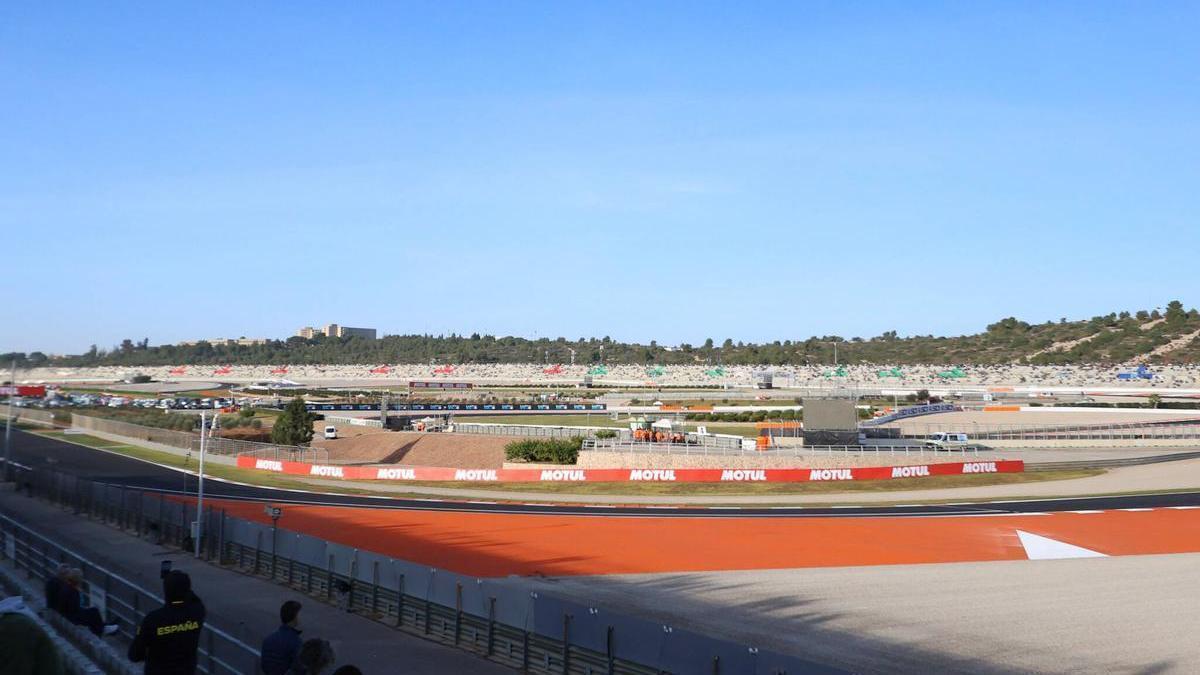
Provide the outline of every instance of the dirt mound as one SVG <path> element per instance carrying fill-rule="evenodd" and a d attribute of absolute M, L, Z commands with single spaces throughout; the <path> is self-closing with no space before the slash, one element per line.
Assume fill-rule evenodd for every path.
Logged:
<path fill-rule="evenodd" d="M 442 433 L 395 432 L 385 431 L 335 440 L 314 440 L 312 446 L 328 449 L 330 463 L 347 464 L 397 464 L 411 466 L 431 466 L 461 468 L 501 468 L 504 461 L 504 446 L 515 438 Z"/>
<path fill-rule="evenodd" d="M 235 440 L 251 441 L 256 442 L 269 443 L 271 439 L 271 432 L 269 428 L 263 428 L 257 429 L 250 427 L 240 427 L 232 429 L 222 429 L 219 437 Z"/>

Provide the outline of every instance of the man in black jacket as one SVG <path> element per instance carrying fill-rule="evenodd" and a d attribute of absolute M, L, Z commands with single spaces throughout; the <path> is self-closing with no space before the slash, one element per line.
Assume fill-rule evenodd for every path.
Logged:
<path fill-rule="evenodd" d="M 128 656 L 134 662 L 145 662 L 144 675 L 194 675 L 197 664 L 197 654 L 201 630 L 205 619 L 205 608 L 199 598 L 192 592 L 190 578 L 186 573 L 176 570 L 168 573 L 163 582 L 166 605 L 148 613 L 143 620 L 129 649 Z"/>
<path fill-rule="evenodd" d="M 302 642 L 299 616 L 301 605 L 297 600 L 287 600 L 280 608 L 281 626 L 263 640 L 261 651 L 261 670 L 266 675 L 285 675 L 295 662 Z"/>

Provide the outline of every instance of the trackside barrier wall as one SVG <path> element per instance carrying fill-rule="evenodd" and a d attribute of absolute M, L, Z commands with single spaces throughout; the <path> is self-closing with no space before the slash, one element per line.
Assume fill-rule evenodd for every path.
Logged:
<path fill-rule="evenodd" d="M 43 424 L 54 424 L 54 417 L 52 411 L 26 408 L 16 408 L 14 411 L 14 421 L 19 421 L 23 420 Z"/>
<path fill-rule="evenodd" d="M 657 675 L 663 673 L 768 674 L 840 672 L 802 659 L 749 647 L 530 589 L 519 580 L 475 578 L 326 541 L 270 525 L 229 516 L 219 509 L 207 508 L 204 515 L 205 533 L 200 545 L 203 559 L 267 578 L 359 614 L 432 640 L 464 649 L 525 672 L 541 674 L 594 673 Z M 18 481 L 34 494 L 139 536 L 188 549 L 188 523 L 196 517 L 192 501 L 91 482 L 57 471 L 18 469 Z M 32 575 L 44 579 L 61 559 L 83 567 L 89 584 L 104 590 L 109 611 L 116 611 L 125 626 L 137 625 L 145 612 L 161 604 L 161 597 L 48 539 L 7 516 L 0 516 L 0 554 L 11 557 Z M 246 636 L 221 629 L 224 617 L 210 616 L 201 640 L 200 673 L 213 674 L 257 672 L 257 636 Z M 196 589 L 201 596 L 217 589 Z M 281 522 L 287 523 L 286 504 Z"/>
<path fill-rule="evenodd" d="M 198 453 L 200 448 L 200 440 L 198 434 L 151 427 L 72 413 L 70 422 L 73 427 L 121 436 L 135 440 L 144 440 Z M 221 455 L 251 454 L 267 458 L 318 462 L 327 461 L 328 451 L 324 449 L 299 446 L 288 446 L 216 437 L 210 437 L 205 440 L 206 452 Z"/>
<path fill-rule="evenodd" d="M 597 482 L 654 481 L 699 482 L 746 481 L 781 482 L 844 480 L 870 480 L 987 473 L 1018 473 L 1024 471 L 1024 461 L 1006 460 L 843 468 L 737 469 L 682 468 L 678 469 L 466 469 L 435 467 L 372 467 L 319 465 L 300 462 L 274 461 L 239 455 L 237 462 L 238 467 L 288 474 L 348 480 L 426 481 Z"/>

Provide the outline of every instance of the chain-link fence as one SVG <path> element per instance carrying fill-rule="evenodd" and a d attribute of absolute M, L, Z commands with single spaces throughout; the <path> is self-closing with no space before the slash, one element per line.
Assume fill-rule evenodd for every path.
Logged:
<path fill-rule="evenodd" d="M 72 427 L 120 436 L 134 440 L 140 440 L 157 443 L 198 453 L 200 449 L 200 438 L 198 434 L 156 428 L 119 421 L 76 414 L 71 414 Z M 205 452 L 219 455 L 246 455 L 262 459 L 318 463 L 328 462 L 329 454 L 327 449 L 302 446 L 288 446 L 210 436 L 205 439 Z"/>

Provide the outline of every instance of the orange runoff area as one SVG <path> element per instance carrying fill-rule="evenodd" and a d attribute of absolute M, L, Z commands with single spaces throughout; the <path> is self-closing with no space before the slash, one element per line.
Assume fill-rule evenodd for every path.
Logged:
<path fill-rule="evenodd" d="M 1200 551 L 1200 510 L 1114 511 L 1018 516 L 743 518 L 698 518 L 525 515 L 415 511 L 343 507 L 286 505 L 279 526 L 342 544 L 478 577 L 517 575 L 557 576 L 931 563 L 1026 559 L 1017 529 L 1110 555 L 1125 555 Z M 216 501 L 230 515 L 269 524 L 259 503 Z"/>

